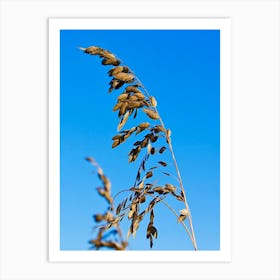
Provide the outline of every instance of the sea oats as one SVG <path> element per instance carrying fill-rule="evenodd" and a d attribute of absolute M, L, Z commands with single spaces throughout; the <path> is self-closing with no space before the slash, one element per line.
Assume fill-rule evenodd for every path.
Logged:
<path fill-rule="evenodd" d="M 197 248 L 190 211 L 178 165 L 176 160 L 171 142 L 171 130 L 166 128 L 158 111 L 158 103 L 155 97 L 150 95 L 140 80 L 131 69 L 127 65 L 123 65 L 120 59 L 113 53 L 100 47 L 93 46 L 86 48 L 79 48 L 88 54 L 101 57 L 101 63 L 107 67 L 114 66 L 107 72 L 110 79 L 109 86 L 109 93 L 116 92 L 122 88 L 122 92 L 118 94 L 116 102 L 113 108 L 114 112 L 118 111 L 119 122 L 117 126 L 118 133 L 112 137 L 112 148 L 116 148 L 131 136 L 138 137 L 137 141 L 134 141 L 132 149 L 128 152 L 128 161 L 131 163 L 138 161 L 139 156 L 143 155 L 136 174 L 133 186 L 123 190 L 116 194 L 113 199 L 111 195 L 111 184 L 107 177 L 103 173 L 102 169 L 98 169 L 98 175 L 104 187 L 98 187 L 97 191 L 107 202 L 110 206 L 105 214 L 95 214 L 94 217 L 96 223 L 105 222 L 104 226 L 100 227 L 97 238 L 90 241 L 96 249 L 105 247 L 117 250 L 124 250 L 127 246 L 127 240 L 122 239 L 121 230 L 119 224 L 125 217 L 129 219 L 130 225 L 127 236 L 135 235 L 146 214 L 151 216 L 146 231 L 146 238 L 149 239 L 150 247 L 152 248 L 159 231 L 154 225 L 155 215 L 155 207 L 159 202 L 166 206 L 175 216 L 177 220 L 184 228 L 192 243 L 195 251 Z M 152 158 L 162 157 L 162 155 L 167 149 L 170 153 L 174 164 L 169 164 L 168 162 L 161 159 L 155 161 L 156 165 L 149 166 L 149 159 Z M 112 240 L 104 240 L 104 234 L 115 227 L 118 228 L 119 242 Z M 162 177 L 169 181 L 174 176 L 180 185 L 176 186 L 168 181 L 160 185 L 155 183 L 158 174 L 167 175 Z M 166 198 L 170 198 L 184 204 L 184 208 L 180 210 L 176 210 L 167 203 Z M 113 203 L 120 193 L 128 192 L 128 195 L 120 202 L 114 211 Z M 148 118 L 152 123 L 144 121 L 127 129 L 133 120 L 135 122 L 140 113 L 143 118 Z M 160 170 L 167 169 L 173 166 L 177 175 Z M 90 157 L 86 159 L 96 166 L 96 162 Z M 187 218 L 189 227 L 183 222 Z M 164 138 L 168 145 L 164 146 Z M 146 133 L 141 139 L 142 132 Z M 172 98 L 169 93 L 168 98 Z M 169 113 L 172 109 L 173 108 L 169 108 Z"/>

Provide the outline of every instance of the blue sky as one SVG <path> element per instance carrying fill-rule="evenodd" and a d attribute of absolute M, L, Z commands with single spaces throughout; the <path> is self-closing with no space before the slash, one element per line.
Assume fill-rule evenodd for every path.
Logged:
<path fill-rule="evenodd" d="M 117 112 L 111 112 L 120 91 L 108 93 L 110 79 L 106 74 L 111 67 L 101 65 L 101 61 L 98 57 L 84 54 L 78 47 L 99 46 L 109 50 L 117 55 L 123 63 L 130 67 L 142 82 L 148 91 L 157 99 L 159 112 L 166 126 L 172 130 L 172 144 L 181 173 L 192 215 L 195 233 L 199 250 L 219 250 L 220 236 L 220 126 L 220 34 L 217 30 L 61 30 L 60 90 L 60 138 L 61 142 L 60 167 L 60 210 L 61 250 L 89 250 L 88 240 L 94 236 L 92 214 L 105 211 L 106 205 L 95 189 L 100 184 L 92 166 L 84 158 L 90 155 L 97 160 L 112 183 L 112 192 L 116 193 L 133 185 L 139 161 L 128 164 L 127 155 L 135 141 L 140 139 L 135 138 L 112 150 L 112 138 L 115 134 L 118 122 Z M 158 238 L 154 243 L 153 250 L 192 250 L 192 245 L 181 225 L 177 224 L 176 217 L 162 205 L 155 208 L 155 225 L 159 231 Z M 150 250 L 148 241 L 144 235 L 147 224 L 144 219 L 135 238 L 129 238 L 129 250 Z M 176 202 L 169 201 L 176 209 L 184 208 Z M 171 157 L 167 154 L 160 159 L 171 162 Z M 159 173 L 159 180 L 166 180 L 166 175 L 164 179 Z M 139 120 L 144 120 L 144 116 L 139 116 Z M 124 229 L 128 225 L 124 221 Z"/>

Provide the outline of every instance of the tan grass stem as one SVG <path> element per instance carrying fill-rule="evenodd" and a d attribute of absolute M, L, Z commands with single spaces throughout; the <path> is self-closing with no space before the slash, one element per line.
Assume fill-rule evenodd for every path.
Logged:
<path fill-rule="evenodd" d="M 187 210 L 188 210 L 189 214 L 187 217 L 188 219 L 191 231 L 191 239 L 195 250 L 199 249 L 197 247 L 194 230 L 193 227 L 191 215 L 190 208 L 188 204 L 186 195 L 182 180 L 179 168 L 177 162 L 172 145 L 170 137 L 167 140 L 167 141 L 172 157 L 177 174 L 180 186 L 180 188 L 183 194 L 184 198 L 184 202 Z M 156 107 L 153 107 L 157 114 L 158 114 L 160 123 L 166 131 L 166 128 L 162 119 Z M 143 89 L 149 98 L 151 96 L 147 89 L 145 88 L 143 84 L 137 76 L 137 78 Z"/>

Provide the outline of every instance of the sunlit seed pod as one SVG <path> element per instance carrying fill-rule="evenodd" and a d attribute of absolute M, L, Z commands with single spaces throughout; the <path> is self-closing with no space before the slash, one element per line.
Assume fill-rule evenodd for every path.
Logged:
<path fill-rule="evenodd" d="M 162 125 L 158 125 L 156 126 L 152 129 L 152 130 L 157 133 L 161 132 L 165 132 L 165 130 L 163 126 Z"/>
<path fill-rule="evenodd" d="M 125 82 L 129 82 L 133 80 L 134 79 L 134 75 L 132 74 L 130 74 L 122 72 L 117 74 L 116 73 L 115 78 Z"/>
<path fill-rule="evenodd" d="M 189 211 L 187 209 L 183 209 L 179 211 L 181 215 L 188 216 L 189 215 Z"/>
<path fill-rule="evenodd" d="M 149 178 L 153 176 L 153 172 L 152 171 L 149 171 L 148 173 L 147 171 L 146 178 Z"/>
<path fill-rule="evenodd" d="M 134 108 L 138 108 L 142 107 L 142 103 L 139 101 L 133 101 L 128 103 L 128 108 L 130 109 Z"/>
<path fill-rule="evenodd" d="M 119 139 L 117 139 L 113 141 L 112 148 L 113 148 L 117 147 L 120 143 Z"/>
<path fill-rule="evenodd" d="M 165 167 L 167 166 L 167 163 L 163 161 L 159 161 L 158 163 Z"/>
<path fill-rule="evenodd" d="M 155 110 L 149 109 L 143 109 L 143 110 L 147 115 L 149 117 L 152 119 L 156 120 L 160 118 L 159 117 L 157 113 L 158 112 L 153 111 Z"/>
<path fill-rule="evenodd" d="M 129 101 L 137 101 L 138 100 L 137 96 L 133 95 L 132 94 L 129 98 Z"/>
<path fill-rule="evenodd" d="M 113 107 L 113 111 L 116 111 L 120 109 L 122 105 L 122 103 L 120 102 L 118 103 Z"/>
<path fill-rule="evenodd" d="M 150 141 L 147 146 L 147 151 L 149 155 L 151 152 L 152 147 L 150 143 Z"/>
<path fill-rule="evenodd" d="M 157 141 L 158 137 L 159 136 L 152 135 L 150 138 L 151 142 L 153 143 Z"/>
<path fill-rule="evenodd" d="M 132 134 L 128 133 L 124 135 L 124 140 L 125 140 L 131 136 L 131 135 Z"/>
<path fill-rule="evenodd" d="M 108 71 L 109 76 L 113 76 L 117 74 L 122 72 L 127 73 L 129 72 L 129 68 L 125 66 L 118 66 L 114 68 L 112 68 L 112 69 Z"/>
<path fill-rule="evenodd" d="M 120 115 L 124 115 L 127 110 L 128 106 L 128 102 L 122 102 L 122 106 L 120 108 Z"/>
<path fill-rule="evenodd" d="M 99 54 L 100 56 L 100 57 L 108 59 L 117 59 L 115 55 L 107 50 L 103 49 L 102 49 Z"/>
<path fill-rule="evenodd" d="M 165 131 L 167 132 L 166 133 L 167 137 L 170 137 L 171 135 L 171 130 L 169 129 Z"/>
<path fill-rule="evenodd" d="M 149 141 L 148 139 L 144 139 L 141 144 L 141 148 L 143 148 L 147 146 Z"/>
<path fill-rule="evenodd" d="M 113 58 L 104 58 L 102 61 L 102 65 L 111 65 L 118 66 L 120 63 L 121 62 L 117 59 Z"/>
<path fill-rule="evenodd" d="M 116 136 L 112 137 L 112 140 L 115 140 L 120 138 L 124 135 L 120 134 L 117 134 L 119 135 L 114 135 Z"/>
<path fill-rule="evenodd" d="M 118 101 L 122 101 L 126 100 L 129 96 L 129 94 L 127 93 L 122 93 L 122 94 L 118 96 Z"/>
<path fill-rule="evenodd" d="M 124 83 L 125 82 L 116 79 L 112 79 L 109 84 L 110 84 L 109 93 L 113 91 L 115 89 L 119 89 Z"/>
<path fill-rule="evenodd" d="M 84 48 L 84 52 L 92 55 L 100 54 L 100 53 L 102 50 L 102 48 L 96 46 L 92 46 L 90 47 L 89 47 L 85 49 Z"/>
<path fill-rule="evenodd" d="M 128 119 L 129 115 L 129 112 L 126 112 L 124 116 L 119 124 L 117 128 L 119 130 L 123 129 L 122 128 L 125 124 Z"/>
<path fill-rule="evenodd" d="M 142 129 L 145 129 L 149 127 L 150 125 L 150 123 L 146 122 L 144 122 L 138 125 L 138 127 Z"/>
<path fill-rule="evenodd" d="M 144 100 L 145 98 L 146 97 L 142 94 L 144 93 L 138 92 L 133 95 L 135 96 L 139 99 L 137 100 Z"/>
<path fill-rule="evenodd" d="M 182 215 L 180 215 L 177 221 L 179 223 L 183 222 L 186 218 L 186 216 Z"/>
<path fill-rule="evenodd" d="M 93 216 L 95 221 L 95 222 L 99 222 L 103 220 L 104 219 L 103 215 L 99 214 L 97 214 Z"/>
<path fill-rule="evenodd" d="M 165 185 L 165 188 L 172 192 L 174 192 L 176 189 L 177 188 L 173 185 L 168 183 L 168 184 Z"/>
<path fill-rule="evenodd" d="M 162 187 L 156 187 L 152 190 L 160 194 L 162 194 L 164 192 Z"/>
<path fill-rule="evenodd" d="M 112 76 L 118 73 L 122 72 L 123 68 L 123 66 L 118 66 L 114 68 L 112 68 L 112 69 L 108 71 L 109 76 Z"/>
<path fill-rule="evenodd" d="M 155 98 L 152 96 L 150 97 L 150 101 L 153 107 L 156 107 L 157 106 L 157 102 Z"/>
<path fill-rule="evenodd" d="M 127 86 L 125 90 L 128 92 L 140 93 L 141 92 L 138 88 L 137 86 L 128 86 L 128 88 Z"/>

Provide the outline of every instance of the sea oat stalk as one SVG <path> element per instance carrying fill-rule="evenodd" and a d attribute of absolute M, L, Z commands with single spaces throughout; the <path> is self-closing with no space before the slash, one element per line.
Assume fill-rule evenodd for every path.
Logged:
<path fill-rule="evenodd" d="M 109 51 L 96 46 L 85 48 L 79 48 L 86 53 L 99 56 L 102 60 L 103 65 L 115 66 L 107 72 L 111 79 L 109 89 L 109 93 L 124 88 L 124 91 L 118 96 L 117 101 L 113 109 L 114 112 L 118 112 L 119 122 L 117 128 L 118 134 L 113 137 L 112 149 L 125 142 L 132 135 L 136 136 L 146 134 L 143 138 L 135 142 L 128 155 L 128 160 L 130 163 L 136 161 L 140 154 L 144 153 L 144 157 L 140 163 L 133 187 L 129 189 L 132 193 L 130 196 L 125 198 L 116 208 L 116 217 L 112 221 L 108 222 L 107 228 L 125 216 L 132 221 L 128 232 L 128 236 L 131 234 L 135 235 L 140 223 L 145 215 L 150 214 L 150 221 L 147 228 L 147 237 L 150 241 L 150 246 L 153 247 L 153 238 L 157 237 L 158 232 L 154 225 L 154 208 L 157 203 L 163 203 L 177 217 L 177 221 L 182 224 L 191 240 L 195 251 L 197 247 L 191 214 L 177 161 L 174 152 L 171 141 L 171 130 L 166 128 L 160 115 L 157 108 L 157 102 L 154 96 L 151 96 L 140 80 L 128 66 L 122 64 L 121 60 L 114 54 Z M 148 167 L 148 161 L 150 157 L 160 156 L 165 150 L 169 150 L 171 154 L 176 172 L 180 192 L 178 193 L 177 187 L 168 182 L 163 186 L 149 181 L 155 174 L 156 170 L 167 168 L 168 164 L 160 159 L 157 166 Z M 131 118 L 135 119 L 139 113 L 144 114 L 153 123 L 147 122 L 143 122 L 130 128 L 124 129 L 129 119 Z M 184 208 L 177 212 L 163 200 L 170 196 L 184 203 Z M 164 139 L 168 146 L 156 146 L 160 139 Z M 186 218 L 189 223 L 189 229 L 184 222 Z M 147 198 L 153 198 L 147 205 Z M 170 176 L 168 172 L 162 171 L 163 174 Z"/>

